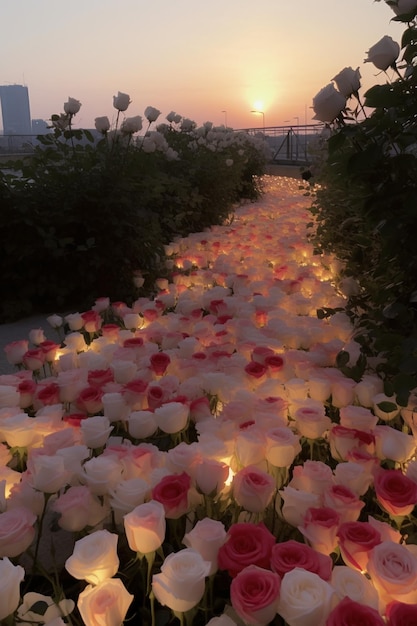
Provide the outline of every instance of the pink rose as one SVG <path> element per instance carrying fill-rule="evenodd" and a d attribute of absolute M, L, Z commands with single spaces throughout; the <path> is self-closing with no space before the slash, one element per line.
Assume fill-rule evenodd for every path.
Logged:
<path fill-rule="evenodd" d="M 80 594 L 77 605 L 84 623 L 88 626 L 118 626 L 123 623 L 130 605 L 133 599 L 133 597 L 126 589 L 122 582 L 119 578 L 109 578 L 94 586 L 89 584 Z"/>
<path fill-rule="evenodd" d="M 12 509 L 0 514 L 0 557 L 16 557 L 23 553 L 31 544 L 35 536 L 35 530 L 34 525 L 37 519 L 36 515 L 29 509 L 23 506 Z"/>
<path fill-rule="evenodd" d="M 369 606 L 361 604 L 352 600 L 348 597 L 345 597 L 330 613 L 326 621 L 326 626 L 356 626 L 359 624 L 366 624 L 366 626 L 385 626 L 385 622 L 380 615 L 377 610 Z"/>
<path fill-rule="evenodd" d="M 314 461 L 306 460 L 303 465 L 296 465 L 293 469 L 293 477 L 289 484 L 293 488 L 321 495 L 333 484 L 333 476 L 331 468 L 321 461 Z"/>
<path fill-rule="evenodd" d="M 131 550 L 144 554 L 150 553 L 156 551 L 164 541 L 166 528 L 165 511 L 163 505 L 157 501 L 150 501 L 139 505 L 124 517 L 124 526 L 127 540 Z"/>
<path fill-rule="evenodd" d="M 28 350 L 29 343 L 28 340 L 21 340 L 17 341 L 14 341 L 6 345 L 4 349 L 8 363 L 11 365 L 20 365 L 23 361 L 23 357 Z"/>
<path fill-rule="evenodd" d="M 417 483 L 406 476 L 399 470 L 387 470 L 381 469 L 375 474 L 374 481 L 374 485 L 377 498 L 380 505 L 392 516 L 398 516 L 409 515 L 413 510 L 417 502 Z"/>
<path fill-rule="evenodd" d="M 41 369 L 45 362 L 45 355 L 41 348 L 35 348 L 26 351 L 22 358 L 23 364 L 26 368 L 32 371 L 36 371 Z"/>
<path fill-rule="evenodd" d="M 417 603 L 417 556 L 410 550 L 406 544 L 400 544 L 390 541 L 385 541 L 376 546 L 370 553 L 367 566 L 367 570 L 372 582 L 379 594 L 381 604 L 383 605 L 395 600 L 409 604 L 413 604 Z"/>
<path fill-rule="evenodd" d="M 333 509 L 339 514 L 341 523 L 343 522 L 356 521 L 359 517 L 361 511 L 366 504 L 350 489 L 342 485 L 337 484 L 332 486 L 323 493 L 323 502 L 324 506 Z"/>
<path fill-rule="evenodd" d="M 89 333 L 93 334 L 98 332 L 102 325 L 102 319 L 100 315 L 97 311 L 91 310 L 80 314 L 83 322 L 84 330 Z"/>
<path fill-rule="evenodd" d="M 165 476 L 152 490 L 152 499 L 156 500 L 164 506 L 166 519 L 177 519 L 187 512 L 189 508 L 188 495 L 191 484 L 191 478 L 186 472 L 179 474 Z"/>
<path fill-rule="evenodd" d="M 291 429 L 285 426 L 272 428 L 265 433 L 266 439 L 266 452 L 265 456 L 268 462 L 275 467 L 290 467 L 294 460 L 301 450 L 300 439 Z"/>
<path fill-rule="evenodd" d="M 95 387 L 89 386 L 80 391 L 76 399 L 76 404 L 79 409 L 93 416 L 103 410 L 103 406 L 102 399 L 103 394 L 101 390 Z"/>
<path fill-rule="evenodd" d="M 249 565 L 240 572 L 232 581 L 230 589 L 230 597 L 233 608 L 242 620 L 247 624 L 254 626 L 266 626 L 274 619 L 277 612 L 281 582 L 279 577 L 276 573 L 259 567 L 255 565 Z"/>
<path fill-rule="evenodd" d="M 324 433 L 331 427 L 331 421 L 329 417 L 325 415 L 325 410 L 324 405 L 313 400 L 310 400 L 309 403 L 304 406 L 300 406 L 294 413 L 295 426 L 299 434 L 307 439 L 314 440 L 323 437 Z"/>
<path fill-rule="evenodd" d="M 417 623 L 417 604 L 408 604 L 394 601 L 389 603 L 386 607 L 387 626 L 415 626 Z"/>
<path fill-rule="evenodd" d="M 329 581 L 332 573 L 333 562 L 330 556 L 322 554 L 309 546 L 298 541 L 293 540 L 289 540 L 284 542 L 275 544 L 272 549 L 271 556 L 271 569 L 275 572 L 282 578 L 284 574 L 297 567 L 310 571 L 317 574 L 324 580 Z"/>
<path fill-rule="evenodd" d="M 256 565 L 263 568 L 269 568 L 272 548 L 276 541 L 275 537 L 270 532 L 263 523 L 258 524 L 246 523 L 237 523 L 232 525 L 227 533 L 226 542 L 220 547 L 218 555 L 218 561 L 219 569 L 228 570 L 230 576 L 234 577 L 248 565 Z"/>
<path fill-rule="evenodd" d="M 346 461 L 349 455 L 353 450 L 358 449 L 373 454 L 375 451 L 375 439 L 374 435 L 368 432 L 352 428 L 348 428 L 344 426 L 336 424 L 331 429 L 329 435 L 330 450 L 333 458 L 339 461 Z"/>
<path fill-rule="evenodd" d="M 87 486 L 72 486 L 54 502 L 52 506 L 53 510 L 60 514 L 58 525 L 65 530 L 71 532 L 79 532 L 83 530 L 88 526 L 93 527 L 106 517 L 108 510 L 102 505 L 97 497 L 93 495 Z"/>
<path fill-rule="evenodd" d="M 226 531 L 222 522 L 206 517 L 197 522 L 193 529 L 184 536 L 183 543 L 186 547 L 192 548 L 199 552 L 204 560 L 210 563 L 210 568 L 209 575 L 214 574 L 218 569 L 218 552 L 220 548 L 224 543 L 226 539 Z"/>
<path fill-rule="evenodd" d="M 336 549 L 337 543 L 337 533 L 340 521 L 340 517 L 338 513 L 332 509 L 325 507 L 311 508 L 307 510 L 302 523 L 298 528 L 303 535 L 314 549 L 323 554 L 330 554 Z"/>
<path fill-rule="evenodd" d="M 247 466 L 235 474 L 232 487 L 234 500 L 247 511 L 257 513 L 263 512 L 271 501 L 275 491 L 275 481 L 272 476 L 254 466 Z"/>
<path fill-rule="evenodd" d="M 346 565 L 351 567 L 360 571 L 365 571 L 367 566 L 369 555 L 374 548 L 381 543 L 381 534 L 368 522 L 364 522 L 354 521 L 342 523 L 339 528 L 337 535 L 339 539 L 339 545 L 342 557 Z"/>
<path fill-rule="evenodd" d="M 45 340 L 39 344 L 40 349 L 41 348 L 45 355 L 45 360 L 49 363 L 54 361 L 56 357 L 56 355 L 60 347 L 56 342 L 49 340 Z"/>

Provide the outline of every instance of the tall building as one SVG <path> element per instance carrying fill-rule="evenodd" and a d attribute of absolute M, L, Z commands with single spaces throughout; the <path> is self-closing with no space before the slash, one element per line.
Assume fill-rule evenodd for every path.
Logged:
<path fill-rule="evenodd" d="M 4 135 L 30 135 L 32 132 L 28 90 L 27 86 L 17 85 L 7 85 L 5 86 L 0 86 L 0 99 L 2 112 L 3 128 Z"/>

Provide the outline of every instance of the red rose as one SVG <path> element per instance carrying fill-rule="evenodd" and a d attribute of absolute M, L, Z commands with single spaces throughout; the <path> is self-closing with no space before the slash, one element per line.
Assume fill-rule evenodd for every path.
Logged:
<path fill-rule="evenodd" d="M 140 348 L 144 345 L 144 341 L 142 337 L 133 337 L 126 339 L 123 343 L 123 347 L 128 348 Z"/>
<path fill-rule="evenodd" d="M 162 405 L 165 399 L 165 393 L 162 387 L 158 385 L 150 385 L 147 389 L 146 395 L 149 409 L 154 410 Z"/>
<path fill-rule="evenodd" d="M 158 501 L 164 506 L 166 519 L 177 519 L 187 512 L 189 507 L 188 502 L 188 494 L 191 484 L 191 477 L 184 472 L 181 474 L 165 476 L 152 490 L 152 499 Z"/>
<path fill-rule="evenodd" d="M 330 613 L 326 621 L 326 626 L 358 626 L 358 624 L 366 624 L 366 626 L 385 626 L 385 623 L 378 611 L 372 607 L 358 603 L 346 596 Z"/>
<path fill-rule="evenodd" d="M 158 376 L 162 376 L 166 371 L 167 368 L 171 361 L 169 355 L 163 352 L 159 352 L 151 355 L 150 360 L 150 368 L 153 373 Z"/>
<path fill-rule="evenodd" d="M 233 578 L 248 565 L 256 565 L 265 569 L 269 569 L 272 548 L 275 544 L 275 538 L 263 523 L 256 524 L 250 523 L 237 523 L 232 525 L 227 534 L 226 543 L 219 549 L 218 558 L 219 569 L 228 570 L 229 574 Z"/>
<path fill-rule="evenodd" d="M 105 384 L 110 382 L 114 382 L 114 374 L 111 368 L 96 370 L 89 370 L 87 380 L 88 384 L 92 387 L 102 388 Z"/>
<path fill-rule="evenodd" d="M 349 566 L 360 571 L 366 570 L 367 565 L 369 558 L 369 554 L 375 546 L 379 545 L 382 541 L 380 533 L 368 522 L 363 522 L 356 521 L 342 523 L 339 527 L 337 535 L 339 539 L 339 545 L 344 563 Z"/>
<path fill-rule="evenodd" d="M 329 581 L 332 573 L 333 562 L 330 556 L 322 554 L 307 545 L 295 540 L 289 540 L 282 543 L 277 543 L 273 546 L 271 556 L 271 569 L 278 574 L 282 578 L 284 574 L 297 567 L 305 569 L 318 575 L 325 581 Z"/>
<path fill-rule="evenodd" d="M 282 370 L 284 366 L 284 362 L 283 358 L 277 355 L 270 355 L 265 358 L 265 365 L 273 372 L 277 372 Z"/>
<path fill-rule="evenodd" d="M 409 515 L 414 508 L 417 502 L 417 484 L 399 470 L 385 470 L 381 469 L 375 474 L 374 485 L 377 498 L 380 504 L 390 515 L 395 516 Z"/>
<path fill-rule="evenodd" d="M 50 383 L 50 384 L 38 387 L 36 394 L 36 400 L 41 404 L 45 406 L 52 405 L 60 403 L 60 389 L 58 383 Z"/>
<path fill-rule="evenodd" d="M 250 361 L 245 367 L 244 369 L 246 373 L 247 374 L 251 377 L 258 379 L 259 379 L 266 374 L 267 368 L 266 366 L 256 361 Z"/>
<path fill-rule="evenodd" d="M 389 603 L 386 607 L 387 626 L 415 626 L 417 623 L 417 604 L 408 604 L 394 601 Z"/>

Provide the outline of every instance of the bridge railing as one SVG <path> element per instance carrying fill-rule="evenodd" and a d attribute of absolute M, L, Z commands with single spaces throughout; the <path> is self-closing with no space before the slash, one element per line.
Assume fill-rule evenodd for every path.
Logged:
<path fill-rule="evenodd" d="M 305 165 L 310 164 L 325 124 L 317 123 L 319 124 L 300 124 L 296 126 L 285 126 L 261 127 L 242 129 L 250 134 L 263 134 L 271 148 L 272 155 L 271 162 L 273 163 L 287 165 Z"/>

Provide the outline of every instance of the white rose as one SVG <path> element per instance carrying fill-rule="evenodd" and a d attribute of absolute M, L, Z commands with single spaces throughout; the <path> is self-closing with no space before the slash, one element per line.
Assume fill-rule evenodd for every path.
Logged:
<path fill-rule="evenodd" d="M 113 105 L 118 111 L 122 112 L 126 110 L 131 102 L 130 100 L 130 96 L 127 94 L 123 93 L 119 91 L 117 96 L 113 96 Z"/>
<path fill-rule="evenodd" d="M 376 453 L 379 459 L 383 460 L 387 459 L 401 463 L 407 462 L 415 453 L 416 447 L 416 443 L 413 436 L 386 425 L 379 425 L 375 427 L 374 434 L 376 437 Z"/>
<path fill-rule="evenodd" d="M 352 94 L 357 94 L 361 86 L 360 80 L 361 76 L 358 67 L 355 71 L 352 67 L 346 67 L 338 73 L 332 80 L 335 82 L 340 93 L 346 98 L 352 97 Z"/>
<path fill-rule="evenodd" d="M 146 410 L 141 410 L 137 411 L 133 411 L 129 416 L 127 422 L 128 431 L 131 436 L 137 439 L 145 439 L 155 433 L 158 427 L 153 412 Z"/>
<path fill-rule="evenodd" d="M 69 97 L 67 102 L 65 103 L 64 104 L 64 112 L 68 115 L 75 115 L 79 111 L 81 107 L 81 102 L 73 98 Z"/>
<path fill-rule="evenodd" d="M 103 447 L 106 443 L 113 429 L 108 418 L 104 416 L 98 415 L 96 416 L 92 416 L 82 420 L 80 426 L 82 437 L 82 439 L 86 446 L 93 449 Z"/>
<path fill-rule="evenodd" d="M 319 494 L 311 493 L 305 491 L 301 491 L 288 486 L 279 492 L 283 501 L 282 514 L 286 522 L 295 527 L 297 527 L 302 524 L 304 515 L 309 508 L 319 507 L 321 500 Z"/>
<path fill-rule="evenodd" d="M 2 582 L 0 586 L 0 621 L 11 615 L 18 607 L 20 600 L 20 584 L 23 580 L 25 575 L 25 570 L 19 565 L 15 566 L 7 557 L 0 559 L 0 579 Z"/>
<path fill-rule="evenodd" d="M 171 123 L 178 123 L 181 121 L 182 117 L 182 116 L 178 114 L 173 111 L 171 111 L 166 117 L 167 121 Z"/>
<path fill-rule="evenodd" d="M 189 407 L 185 404 L 178 402 L 169 402 L 154 410 L 154 415 L 156 423 L 162 432 L 170 434 L 176 433 L 184 429 L 187 424 L 189 413 Z"/>
<path fill-rule="evenodd" d="M 161 112 L 157 109 L 155 107 L 149 106 L 145 109 L 144 114 L 149 123 L 156 121 L 159 116 Z"/>
<path fill-rule="evenodd" d="M 115 514 L 115 519 L 116 523 L 120 523 L 123 516 L 131 511 L 137 506 L 144 502 L 150 490 L 150 487 L 146 481 L 139 477 L 135 477 L 124 481 L 123 481 L 117 485 L 115 489 L 110 491 L 110 504 Z"/>
<path fill-rule="evenodd" d="M 133 595 L 128 592 L 122 582 L 119 578 L 114 578 L 105 580 L 96 586 L 88 585 L 79 596 L 77 605 L 84 623 L 88 626 L 102 626 L 104 622 L 108 626 L 119 626 L 123 623 L 130 605 L 133 599 Z M 105 615 L 102 608 L 105 607 Z"/>
<path fill-rule="evenodd" d="M 85 463 L 83 467 L 84 474 L 80 476 L 81 482 L 86 482 L 93 494 L 100 495 L 105 495 L 119 483 L 122 479 L 122 466 L 112 457 L 102 455 L 98 457 L 94 457 Z"/>
<path fill-rule="evenodd" d="M 142 129 L 142 117 L 139 115 L 127 118 L 123 122 L 121 128 L 121 132 L 127 134 L 132 134 L 138 132 Z"/>
<path fill-rule="evenodd" d="M 377 609 L 379 600 L 377 591 L 370 581 L 359 571 L 347 566 L 336 566 L 333 570 L 330 583 L 335 590 L 340 600 L 347 596 L 354 601 L 371 607 Z"/>
<path fill-rule="evenodd" d="M 325 626 L 326 620 L 332 608 L 332 600 L 334 593 L 333 588 L 316 574 L 305 570 L 301 568 L 296 568 L 285 574 L 281 582 L 280 599 L 278 607 L 278 614 L 282 616 L 289 626 Z"/>
<path fill-rule="evenodd" d="M 98 132 L 105 133 L 110 129 L 110 122 L 108 117 L 106 116 L 103 116 L 95 118 L 95 127 Z"/>
<path fill-rule="evenodd" d="M 394 11 L 396 15 L 402 15 L 410 13 L 414 11 L 417 7 L 417 0 L 397 0 L 395 4 L 389 3 L 390 8 Z"/>
<path fill-rule="evenodd" d="M 111 422 L 125 421 L 127 419 L 129 412 L 129 406 L 125 403 L 124 398 L 122 393 L 118 392 L 111 392 L 109 393 L 104 393 L 102 397 L 103 410 L 104 414 L 109 420 Z"/>
<path fill-rule="evenodd" d="M 118 535 L 105 530 L 99 530 L 90 534 L 75 542 L 73 553 L 66 561 L 65 568 L 75 579 L 84 580 L 92 584 L 97 585 L 107 579 L 112 577 L 117 573 L 119 565 L 119 559 L 117 553 L 117 549 Z"/>
<path fill-rule="evenodd" d="M 171 553 L 165 560 L 161 568 L 161 573 L 154 575 L 152 579 L 152 589 L 156 598 L 160 604 L 167 606 L 172 610 L 183 613 L 188 611 L 197 605 L 203 597 L 205 588 L 205 579 L 209 574 L 211 564 L 203 559 L 195 549 L 187 548 L 175 553 Z"/>
<path fill-rule="evenodd" d="M 56 455 L 54 456 L 40 455 L 30 459 L 27 466 L 30 470 L 30 481 L 34 488 L 45 493 L 55 493 L 71 481 L 72 472 L 68 471 L 65 466 L 65 461 L 63 457 Z"/>
<path fill-rule="evenodd" d="M 368 57 L 363 62 L 372 62 L 376 68 L 384 71 L 395 64 L 395 62 L 399 55 L 400 51 L 400 47 L 398 43 L 393 40 L 390 36 L 385 35 L 374 45 L 367 51 Z"/>
<path fill-rule="evenodd" d="M 337 91 L 332 82 L 319 91 L 313 99 L 313 109 L 315 114 L 313 118 L 314 119 L 324 122 L 332 122 L 344 109 L 346 105 L 346 98 L 338 91 Z"/>

